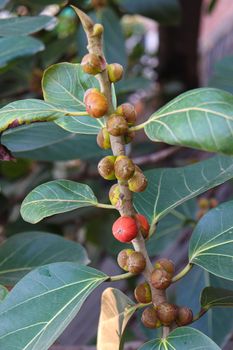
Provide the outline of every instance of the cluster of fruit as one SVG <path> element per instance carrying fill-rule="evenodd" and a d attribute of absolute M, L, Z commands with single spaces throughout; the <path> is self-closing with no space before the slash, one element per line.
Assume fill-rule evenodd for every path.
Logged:
<path fill-rule="evenodd" d="M 179 307 L 176 305 L 165 302 L 157 306 L 149 306 L 144 309 L 141 320 L 144 325 L 148 328 L 157 328 L 161 326 L 169 326 L 175 322 L 179 326 L 184 326 L 192 322 L 193 318 L 192 310 L 187 307 Z M 175 269 L 172 261 L 163 258 L 156 261 L 151 277 L 151 285 L 158 289 L 166 289 L 171 284 Z M 121 268 L 132 273 L 139 274 L 144 270 L 146 262 L 142 254 L 131 249 L 123 249 L 118 256 L 118 263 Z M 145 282 L 137 286 L 134 291 L 134 295 L 137 302 L 143 304 L 148 304 L 152 303 L 152 297 L 150 285 Z"/>

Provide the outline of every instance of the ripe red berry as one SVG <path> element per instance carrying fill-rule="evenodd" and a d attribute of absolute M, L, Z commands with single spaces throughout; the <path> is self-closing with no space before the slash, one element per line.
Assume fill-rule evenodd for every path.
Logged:
<path fill-rule="evenodd" d="M 144 238 L 148 238 L 150 227 L 149 223 L 147 219 L 144 215 L 140 214 L 136 214 L 135 217 L 138 222 L 139 222 L 140 226 L 141 232 Z"/>
<path fill-rule="evenodd" d="M 138 231 L 137 224 L 136 220 L 129 216 L 125 216 L 118 218 L 114 223 L 112 229 L 113 236 L 119 241 L 124 243 L 132 241 L 135 237 L 136 238 Z"/>

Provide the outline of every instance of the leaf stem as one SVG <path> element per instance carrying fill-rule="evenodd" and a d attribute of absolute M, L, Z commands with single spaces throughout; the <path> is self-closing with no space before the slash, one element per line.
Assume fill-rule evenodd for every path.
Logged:
<path fill-rule="evenodd" d="M 112 276 L 110 276 L 108 280 L 105 281 L 109 282 L 113 282 L 122 280 L 127 279 L 133 277 L 137 276 L 136 275 L 132 273 L 128 272 L 123 274 Z"/>
<path fill-rule="evenodd" d="M 145 122 L 129 128 L 129 131 L 138 131 L 142 129 L 144 129 L 144 128 L 148 123 L 148 121 L 145 121 Z"/>
<path fill-rule="evenodd" d="M 188 263 L 178 274 L 173 277 L 172 282 L 173 283 L 174 283 L 180 280 L 181 279 L 192 269 L 193 265 L 193 264 Z"/>
<path fill-rule="evenodd" d="M 100 208 L 109 209 L 117 209 L 112 205 L 110 204 L 98 203 L 97 202 L 96 207 Z"/>
<path fill-rule="evenodd" d="M 66 116 L 88 116 L 89 114 L 85 111 L 81 112 L 70 112 L 66 113 Z"/>
<path fill-rule="evenodd" d="M 208 310 L 209 309 L 203 309 L 203 308 L 193 317 L 193 321 L 191 322 L 194 322 L 198 320 L 203 316 L 205 315 Z"/>

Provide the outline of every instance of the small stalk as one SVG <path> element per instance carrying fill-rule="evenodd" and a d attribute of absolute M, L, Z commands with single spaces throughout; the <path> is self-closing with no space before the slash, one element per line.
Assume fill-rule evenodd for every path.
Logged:
<path fill-rule="evenodd" d="M 108 280 L 105 281 L 109 282 L 113 282 L 122 280 L 132 278 L 130 277 L 135 277 L 135 274 L 128 272 L 123 274 L 112 276 L 110 276 Z"/>
<path fill-rule="evenodd" d="M 209 309 L 202 309 L 193 317 L 193 321 L 191 322 L 194 322 L 198 320 L 203 316 L 205 315 L 208 310 Z"/>
<path fill-rule="evenodd" d="M 98 203 L 97 202 L 96 207 L 106 209 L 117 209 L 112 205 L 110 204 Z"/>
<path fill-rule="evenodd" d="M 192 269 L 193 265 L 189 263 L 189 264 L 186 265 L 183 270 L 182 270 L 176 275 L 172 278 L 172 283 L 174 283 L 178 281 L 184 277 L 185 277 L 188 272 Z"/>

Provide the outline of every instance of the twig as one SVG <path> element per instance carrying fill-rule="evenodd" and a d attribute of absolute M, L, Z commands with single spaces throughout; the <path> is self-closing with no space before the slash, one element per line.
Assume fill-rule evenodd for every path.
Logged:
<path fill-rule="evenodd" d="M 133 158 L 133 160 L 137 165 L 141 165 L 154 163 L 164 159 L 172 155 L 177 152 L 182 148 L 180 147 L 169 147 L 167 148 L 162 150 L 154 153 L 141 156 Z"/>
<path fill-rule="evenodd" d="M 87 50 L 88 48 L 89 53 L 96 54 L 103 58 L 105 61 L 102 44 L 102 37 L 103 27 L 101 30 L 101 25 L 93 23 L 91 19 L 84 13 L 80 10 L 74 7 L 75 10 L 81 21 L 87 37 L 88 43 Z M 144 256 L 146 260 L 146 267 L 143 273 L 144 277 L 151 286 L 152 298 L 153 304 L 156 305 L 160 304 L 166 301 L 166 296 L 165 291 L 156 289 L 151 284 L 151 273 L 153 268 L 146 249 L 144 239 L 140 231 L 136 237 L 132 242 L 135 250 L 141 252 Z M 121 216 L 134 216 L 136 213 L 133 206 L 132 193 L 129 189 L 127 181 L 118 182 L 122 198 L 125 198 L 122 202 L 122 206 L 118 209 Z M 107 71 L 106 69 L 96 76 L 99 82 L 102 93 L 106 96 L 108 103 L 108 112 L 106 116 L 106 120 L 114 111 L 114 107 L 112 101 L 112 96 L 111 83 L 109 80 Z M 122 137 L 110 136 L 111 146 L 114 156 L 125 155 L 125 145 Z M 96 29 L 98 25 L 98 35 Z"/>

